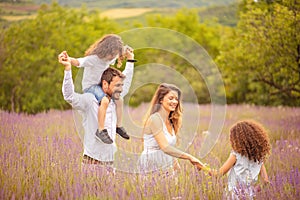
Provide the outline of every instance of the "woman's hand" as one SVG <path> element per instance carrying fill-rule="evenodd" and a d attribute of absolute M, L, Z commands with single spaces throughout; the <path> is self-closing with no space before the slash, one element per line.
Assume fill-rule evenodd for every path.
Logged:
<path fill-rule="evenodd" d="M 204 164 L 198 159 L 192 156 L 191 156 L 189 160 L 190 160 L 190 161 L 199 171 L 203 169 L 204 168 Z"/>

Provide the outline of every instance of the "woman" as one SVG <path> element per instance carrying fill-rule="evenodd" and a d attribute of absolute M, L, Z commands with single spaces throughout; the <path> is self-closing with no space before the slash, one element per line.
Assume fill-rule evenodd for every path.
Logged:
<path fill-rule="evenodd" d="M 195 157 L 179 150 L 174 147 L 176 145 L 177 135 L 181 126 L 182 118 L 181 96 L 181 92 L 175 85 L 163 83 L 159 86 L 154 95 L 151 102 L 150 108 L 146 117 L 144 129 L 144 149 L 140 158 L 140 163 L 141 171 L 145 173 L 160 170 L 169 172 L 179 168 L 176 158 L 184 159 L 188 160 L 200 170 L 205 166 Z"/>

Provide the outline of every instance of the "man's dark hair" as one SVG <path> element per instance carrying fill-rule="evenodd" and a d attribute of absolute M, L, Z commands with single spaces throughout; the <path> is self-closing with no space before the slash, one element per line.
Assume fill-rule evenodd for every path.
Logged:
<path fill-rule="evenodd" d="M 109 85 L 111 81 L 112 81 L 113 77 L 117 76 L 121 78 L 122 79 L 124 79 L 126 77 L 123 73 L 122 75 L 122 72 L 117 69 L 110 67 L 104 71 L 101 78 L 100 85 L 102 88 L 102 84 L 103 80 L 107 81 Z"/>

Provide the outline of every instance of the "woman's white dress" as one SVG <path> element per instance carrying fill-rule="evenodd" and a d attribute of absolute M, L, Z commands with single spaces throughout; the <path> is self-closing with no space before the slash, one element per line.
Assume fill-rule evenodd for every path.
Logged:
<path fill-rule="evenodd" d="M 144 149 L 140 157 L 139 163 L 140 167 L 140 171 L 146 173 L 160 170 L 165 171 L 166 171 L 173 167 L 173 157 L 165 153 L 161 150 L 152 133 L 149 132 L 152 131 L 148 128 L 146 128 L 145 131 L 143 138 L 144 140 Z M 172 133 L 170 134 L 166 126 L 159 113 L 155 113 L 152 115 L 158 115 L 162 121 L 163 127 L 163 132 L 169 144 L 169 145 L 174 146 L 176 145 L 176 137 L 173 127 L 172 129 Z"/>

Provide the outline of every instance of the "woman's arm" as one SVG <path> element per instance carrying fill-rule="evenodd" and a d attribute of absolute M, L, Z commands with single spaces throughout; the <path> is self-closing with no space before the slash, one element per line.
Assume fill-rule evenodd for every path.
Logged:
<path fill-rule="evenodd" d="M 154 137 L 160 148 L 165 153 L 169 155 L 177 158 L 189 160 L 192 164 L 196 166 L 199 170 L 203 168 L 204 164 L 199 160 L 193 156 L 178 149 L 170 145 L 169 144 L 165 136 L 164 137 L 163 128 L 162 130 L 163 125 L 161 119 L 156 115 L 152 115 L 149 119 L 148 124 Z"/>

